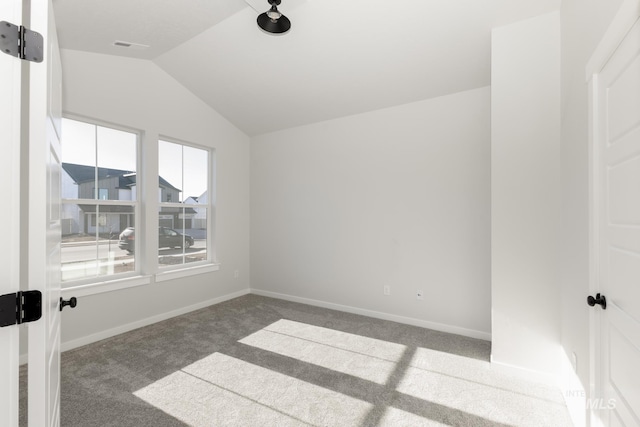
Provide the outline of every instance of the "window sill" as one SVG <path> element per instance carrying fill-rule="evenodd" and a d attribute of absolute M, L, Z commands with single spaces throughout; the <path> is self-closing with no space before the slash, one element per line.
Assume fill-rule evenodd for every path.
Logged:
<path fill-rule="evenodd" d="M 61 296 L 66 299 L 73 297 L 80 297 L 87 296 L 147 285 L 154 282 L 153 275 L 128 277 L 112 280 L 106 280 L 67 287 L 61 290 Z M 160 272 L 155 275 L 155 282 L 161 282 L 217 271 L 220 269 L 220 264 L 212 264 L 208 264 L 200 265 Z"/>
<path fill-rule="evenodd" d="M 178 269 L 174 269 L 157 273 L 155 277 L 155 282 L 161 282 L 185 277 L 217 271 L 220 269 L 220 264 L 213 264 L 209 263 L 209 264 L 200 265 Z"/>
<path fill-rule="evenodd" d="M 112 280 L 108 280 L 64 288 L 61 290 L 62 297 L 66 299 L 72 297 L 80 297 L 126 289 L 138 286 L 149 285 L 152 281 L 152 276 L 147 275 L 145 276 L 138 276 Z"/>

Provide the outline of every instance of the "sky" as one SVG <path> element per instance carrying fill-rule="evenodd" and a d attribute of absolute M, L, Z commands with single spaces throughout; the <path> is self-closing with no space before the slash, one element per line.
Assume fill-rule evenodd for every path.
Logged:
<path fill-rule="evenodd" d="M 137 160 L 136 149 L 137 135 L 132 133 L 63 118 L 62 129 L 62 162 L 67 163 L 73 163 L 83 165 L 105 167 L 135 172 Z M 173 186 L 182 190 L 181 196 L 184 200 L 190 196 L 201 196 L 207 187 L 208 151 L 165 141 L 159 141 L 159 174 Z"/>

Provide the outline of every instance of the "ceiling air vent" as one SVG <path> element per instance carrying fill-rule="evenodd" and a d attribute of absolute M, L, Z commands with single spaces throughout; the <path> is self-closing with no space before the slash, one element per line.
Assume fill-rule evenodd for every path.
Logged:
<path fill-rule="evenodd" d="M 146 49 L 150 47 L 150 46 L 142 44 L 123 41 L 114 41 L 113 45 L 119 47 L 137 49 Z"/>

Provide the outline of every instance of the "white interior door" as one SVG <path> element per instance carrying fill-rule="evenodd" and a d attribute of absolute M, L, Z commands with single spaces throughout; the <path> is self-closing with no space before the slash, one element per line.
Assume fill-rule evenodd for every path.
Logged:
<path fill-rule="evenodd" d="M 593 419 L 605 426 L 640 426 L 640 21 L 636 23 L 595 79 L 594 101 L 596 130 L 594 134 L 597 160 L 597 240 L 598 258 L 597 291 L 606 296 L 606 310 L 597 307 L 596 372 L 596 402 L 593 406 Z"/>
<path fill-rule="evenodd" d="M 48 427 L 60 426 L 60 307 L 60 205 L 61 166 L 60 147 L 61 101 L 61 68 L 55 24 L 51 0 L 31 0 L 31 29 L 42 34 L 45 40 L 45 54 L 43 63 L 30 65 L 29 188 L 29 210 L 28 214 L 29 228 L 29 289 L 42 290 L 42 320 L 29 324 L 28 418 L 29 425 Z"/>
<path fill-rule="evenodd" d="M 19 232 L 20 210 L 20 150 L 21 60 L 0 52 L 0 75 L 3 81 L 0 85 L 0 137 L 2 152 L 0 159 L 0 182 L 6 183 L 7 195 L 8 199 L 0 211 L 0 224 L 5 224 L 4 239 L 7 243 L 0 248 L 0 295 L 18 292 L 21 284 L 19 275 L 20 267 L 20 236 Z M 0 327 L 0 426 L 18 426 L 18 376 L 19 354 L 19 326 Z M 22 0 L 0 0 L 0 21 L 5 21 L 20 25 L 22 17 Z M 3 47 L 0 39 L 0 49 Z"/>

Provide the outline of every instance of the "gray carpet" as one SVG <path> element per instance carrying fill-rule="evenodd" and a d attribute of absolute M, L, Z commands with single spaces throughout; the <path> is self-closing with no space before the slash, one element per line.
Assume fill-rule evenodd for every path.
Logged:
<path fill-rule="evenodd" d="M 516 373 L 489 364 L 490 342 L 269 298 L 248 295 L 76 349 L 62 354 L 61 426 L 278 426 L 524 426 L 571 426 L 570 421 L 559 390 L 523 377 Z M 26 426 L 26 369 L 21 369 L 21 425 Z"/>

